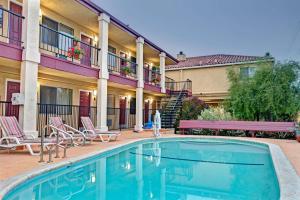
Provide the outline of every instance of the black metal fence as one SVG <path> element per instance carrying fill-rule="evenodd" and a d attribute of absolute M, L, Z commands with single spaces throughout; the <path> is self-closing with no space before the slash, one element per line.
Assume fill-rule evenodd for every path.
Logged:
<path fill-rule="evenodd" d="M 0 102 L 0 116 L 15 116 L 18 120 L 19 116 L 19 106 L 17 105 L 12 105 L 12 103 L 11 102 L 1 101 Z M 2 137 L 2 133 L 0 128 L 0 138 Z"/>
<path fill-rule="evenodd" d="M 110 73 L 114 73 L 125 77 L 136 78 L 137 68 L 137 64 L 127 59 L 121 57 L 117 55 L 110 52 L 108 52 L 108 69 Z"/>
<path fill-rule="evenodd" d="M 43 133 L 41 132 L 44 131 L 45 126 L 48 125 L 50 117 L 61 117 L 64 123 L 68 124 L 74 128 L 80 129 L 83 127 L 81 123 L 80 117 L 83 116 L 89 116 L 96 127 L 96 107 L 79 106 L 73 105 L 66 105 L 44 104 L 38 104 L 37 115 L 37 129 L 39 133 Z M 49 134 L 49 130 L 47 130 L 46 135 Z"/>
<path fill-rule="evenodd" d="M 120 129 L 118 130 L 126 129 L 130 129 L 134 128 L 136 120 L 136 118 L 135 109 L 131 109 L 113 108 L 107 108 L 107 125 L 110 131 L 111 130 L 115 130 Z"/>
<path fill-rule="evenodd" d="M 8 10 L 3 8 L 0 5 L 0 41 L 5 42 L 19 46 L 21 46 L 22 42 L 22 22 L 24 18 L 24 17 L 20 15 Z"/>
<path fill-rule="evenodd" d="M 0 116 L 15 116 L 18 120 L 19 116 L 19 106 L 17 105 L 12 105 L 12 103 L 11 102 L 1 101 L 0 102 Z"/>
<path fill-rule="evenodd" d="M 45 131 L 46 135 L 50 135 L 50 129 L 45 130 L 46 125 L 48 125 L 51 117 L 61 117 L 63 122 L 71 126 L 80 130 L 83 127 L 81 123 L 80 116 L 86 116 L 90 117 L 92 121 L 95 126 L 97 125 L 97 108 L 95 107 L 80 106 L 74 105 L 67 105 L 45 104 L 37 104 L 37 128 L 39 135 Z M 119 108 L 107 108 L 107 125 L 110 130 L 115 130 L 130 129 L 134 128 L 136 121 L 136 112 L 135 108 L 129 108 L 125 109 Z M 0 101 L 0 116 L 14 116 L 19 117 L 19 105 L 14 105 L 10 102 Z M 143 109 L 143 123 L 144 125 L 150 121 L 153 121 L 156 109 Z"/>
<path fill-rule="evenodd" d="M 39 43 L 40 49 L 53 53 L 57 57 L 72 61 L 73 62 L 77 62 L 84 65 L 89 66 L 93 65 L 98 67 L 98 57 L 100 49 L 96 47 L 76 39 L 72 36 L 62 33 L 47 27 L 47 26 L 40 24 L 40 41 Z"/>

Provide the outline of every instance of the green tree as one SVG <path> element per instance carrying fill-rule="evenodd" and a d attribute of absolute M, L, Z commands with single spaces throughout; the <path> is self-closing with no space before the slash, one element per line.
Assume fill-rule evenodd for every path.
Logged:
<path fill-rule="evenodd" d="M 231 83 L 229 91 L 229 97 L 225 103 L 226 109 L 232 113 L 235 118 L 246 120 L 250 120 L 281 121 L 291 121 L 295 120 L 300 109 L 300 84 L 299 80 L 300 76 L 300 65 L 296 62 L 293 61 L 285 63 L 278 63 L 270 67 L 265 67 L 261 66 L 256 72 L 252 78 L 242 78 L 237 72 L 232 69 L 228 70 L 228 77 Z"/>

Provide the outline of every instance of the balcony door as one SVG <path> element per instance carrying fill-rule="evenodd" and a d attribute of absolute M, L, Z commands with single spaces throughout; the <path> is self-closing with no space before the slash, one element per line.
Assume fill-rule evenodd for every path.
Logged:
<path fill-rule="evenodd" d="M 81 64 L 88 66 L 91 66 L 91 49 L 92 39 L 84 35 L 81 35 L 81 41 L 84 42 L 80 44 L 81 48 L 84 52 L 84 54 L 81 60 Z"/>
<path fill-rule="evenodd" d="M 22 30 L 22 19 L 12 14 L 10 14 L 9 17 L 9 43 L 12 44 L 20 46 L 21 45 L 20 40 L 21 42 Z M 22 15 L 22 6 L 16 4 L 12 2 L 10 2 L 10 11 L 16 14 L 21 15 Z"/>
<path fill-rule="evenodd" d="M 123 125 L 127 124 L 126 123 L 126 98 L 121 98 L 120 101 L 120 109 L 119 124 L 120 126 Z"/>
<path fill-rule="evenodd" d="M 90 116 L 90 107 L 91 97 L 91 93 L 87 91 L 80 91 L 80 98 L 79 117 L 79 127 L 82 127 L 81 119 L 80 118 L 82 117 L 86 117 Z"/>
<path fill-rule="evenodd" d="M 6 95 L 6 100 L 7 102 L 11 102 L 12 94 L 15 93 L 20 93 L 20 84 L 19 82 L 9 81 L 7 82 Z M 10 103 L 6 105 L 6 109 L 5 114 L 7 116 L 15 116 L 18 120 L 19 116 L 19 106 L 17 106 L 11 105 Z"/>
<path fill-rule="evenodd" d="M 146 101 L 144 105 L 144 121 L 145 119 L 144 123 L 148 123 L 149 119 L 149 105 L 150 107 L 149 102 L 150 101 Z"/>

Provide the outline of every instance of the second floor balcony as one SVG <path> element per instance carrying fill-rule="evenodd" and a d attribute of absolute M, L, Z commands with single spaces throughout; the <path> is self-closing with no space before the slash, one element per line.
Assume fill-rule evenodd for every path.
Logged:
<path fill-rule="evenodd" d="M 11 45 L 20 46 L 22 45 L 22 22 L 24 18 L 21 14 L 21 13 L 14 12 L 10 10 L 5 9 L 0 6 L 0 41 L 3 42 L 11 44 Z"/>
<path fill-rule="evenodd" d="M 144 81 L 146 84 L 153 85 L 159 87 L 160 87 L 161 75 L 158 67 L 152 67 L 151 69 L 148 67 L 144 67 Z"/>
<path fill-rule="evenodd" d="M 109 73 L 114 74 L 120 75 L 121 76 L 130 78 L 135 79 L 137 78 L 137 64 L 134 62 L 122 57 L 117 55 L 110 52 L 108 52 L 108 59 L 107 64 L 108 62 L 108 67 Z"/>
<path fill-rule="evenodd" d="M 75 63 L 80 64 L 91 67 L 99 67 L 98 61 L 98 57 L 100 49 L 95 46 L 91 46 L 91 41 L 87 38 L 82 37 L 81 39 L 77 39 L 70 34 L 64 33 L 58 31 L 41 24 L 40 27 L 40 33 L 39 44 L 41 52 L 45 54 L 49 54 L 58 58 L 70 61 Z"/>

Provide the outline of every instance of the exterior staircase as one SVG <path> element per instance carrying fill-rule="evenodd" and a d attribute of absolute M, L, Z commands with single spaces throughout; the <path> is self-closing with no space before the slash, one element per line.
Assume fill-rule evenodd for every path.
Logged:
<path fill-rule="evenodd" d="M 175 123 L 178 116 L 180 114 L 184 99 L 187 97 L 191 96 L 191 82 L 189 81 L 185 81 L 183 82 L 176 82 L 172 83 L 175 85 L 176 83 L 176 87 L 171 87 L 174 89 L 170 90 L 169 94 L 171 94 L 163 101 L 165 101 L 165 105 L 162 110 L 161 117 L 161 124 L 162 128 L 174 128 Z"/>

